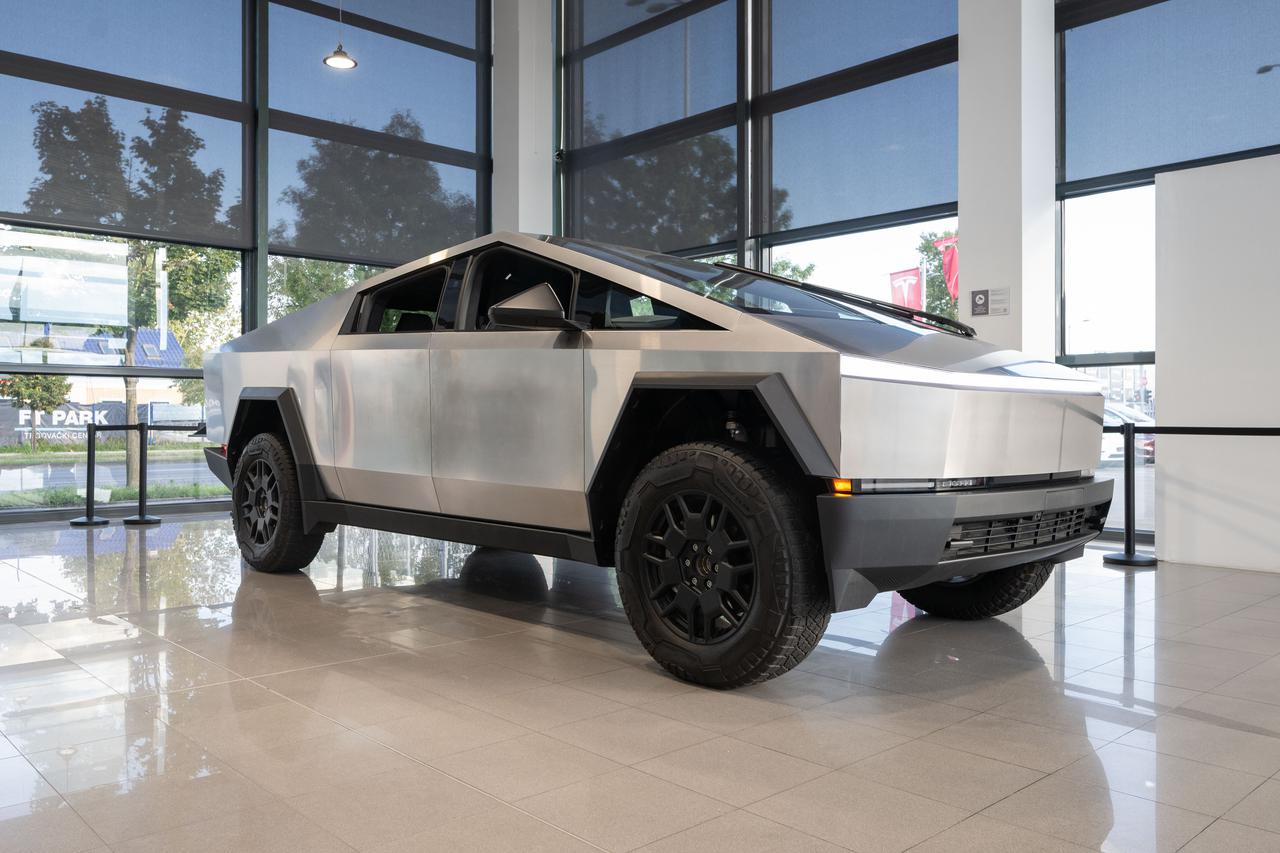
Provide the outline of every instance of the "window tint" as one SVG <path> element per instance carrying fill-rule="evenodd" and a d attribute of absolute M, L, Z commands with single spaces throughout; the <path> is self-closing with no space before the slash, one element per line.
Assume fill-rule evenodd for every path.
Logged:
<path fill-rule="evenodd" d="M 573 275 L 568 269 L 516 250 L 501 248 L 488 251 L 477 259 L 475 271 L 472 276 L 471 319 L 470 329 L 491 329 L 488 313 L 492 306 L 542 283 L 550 284 L 562 306 L 569 305 L 572 297 Z"/>
<path fill-rule="evenodd" d="M 435 325 L 437 309 L 450 267 L 444 266 L 412 275 L 376 289 L 364 297 L 365 303 L 361 315 L 359 330 L 363 332 L 386 333 L 431 331 Z"/>
<path fill-rule="evenodd" d="M 645 329 L 717 329 L 714 325 L 698 317 L 588 273 L 580 274 L 574 317 L 592 329 L 638 330 Z"/>
<path fill-rule="evenodd" d="M 471 258 L 466 256 L 453 259 L 452 270 L 441 299 L 435 325 L 435 330 L 451 330 L 457 328 L 458 306 L 462 286 Z"/>

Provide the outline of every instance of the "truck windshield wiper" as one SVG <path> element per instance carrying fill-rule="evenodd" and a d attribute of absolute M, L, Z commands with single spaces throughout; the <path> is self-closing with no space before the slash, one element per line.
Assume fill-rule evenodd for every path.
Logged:
<path fill-rule="evenodd" d="M 877 299 L 798 281 L 779 275 L 725 262 L 715 262 L 715 266 L 731 271 L 767 279 L 790 285 L 805 291 L 817 294 L 837 302 L 868 308 L 912 321 L 922 323 L 966 337 L 976 338 L 976 330 L 966 324 L 936 313 L 913 309 Z"/>

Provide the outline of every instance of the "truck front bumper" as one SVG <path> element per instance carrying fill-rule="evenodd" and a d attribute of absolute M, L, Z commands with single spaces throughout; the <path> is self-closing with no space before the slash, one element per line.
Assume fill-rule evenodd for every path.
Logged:
<path fill-rule="evenodd" d="M 916 587 L 957 576 L 971 575 L 1041 560 L 1065 561 L 1081 555 L 1085 545 L 1101 532 L 1112 497 L 1112 481 L 1089 479 L 977 491 L 857 494 L 850 496 L 823 495 L 818 498 L 818 517 L 834 612 L 864 607 L 879 592 Z"/>

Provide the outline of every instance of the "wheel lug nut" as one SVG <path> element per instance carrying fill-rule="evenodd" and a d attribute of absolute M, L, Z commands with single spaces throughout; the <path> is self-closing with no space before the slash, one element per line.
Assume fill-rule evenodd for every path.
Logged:
<path fill-rule="evenodd" d="M 697 552 L 699 549 L 699 545 L 695 542 L 692 547 L 693 551 Z"/>
<path fill-rule="evenodd" d="M 686 559 L 684 560 L 684 564 L 687 568 L 688 567 L 692 564 L 690 559 Z"/>
<path fill-rule="evenodd" d="M 712 587 L 712 582 L 708 579 L 705 583 L 705 587 L 709 589 Z"/>

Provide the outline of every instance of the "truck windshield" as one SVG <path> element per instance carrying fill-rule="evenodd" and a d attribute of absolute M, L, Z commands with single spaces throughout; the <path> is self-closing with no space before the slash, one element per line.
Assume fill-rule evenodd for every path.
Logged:
<path fill-rule="evenodd" d="M 883 322 L 880 318 L 856 306 L 843 303 L 839 299 L 806 291 L 797 286 L 735 270 L 729 270 L 706 263 L 657 253 L 559 237 L 550 237 L 552 242 L 633 270 L 749 313 L 771 315 L 871 322 Z"/>

